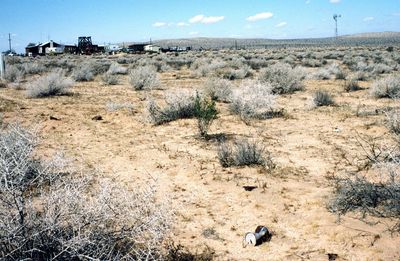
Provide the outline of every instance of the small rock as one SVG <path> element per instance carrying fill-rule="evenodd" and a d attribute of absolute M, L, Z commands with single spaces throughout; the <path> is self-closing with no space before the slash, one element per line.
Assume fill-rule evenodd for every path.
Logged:
<path fill-rule="evenodd" d="M 49 118 L 50 120 L 54 120 L 58 121 L 61 119 L 50 115 Z"/>
<path fill-rule="evenodd" d="M 103 120 L 102 116 L 100 115 L 96 115 L 98 116 L 94 116 L 92 119 L 92 120 L 99 121 Z"/>
<path fill-rule="evenodd" d="M 251 191 L 257 188 L 257 186 L 245 186 L 247 185 L 243 186 L 244 190 L 247 191 Z"/>

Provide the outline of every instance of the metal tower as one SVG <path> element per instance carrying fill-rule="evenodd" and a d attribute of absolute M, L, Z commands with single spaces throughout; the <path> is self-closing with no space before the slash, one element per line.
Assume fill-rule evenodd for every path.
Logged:
<path fill-rule="evenodd" d="M 334 13 L 333 18 L 335 21 L 335 36 L 337 39 L 338 35 L 338 29 L 337 22 L 338 18 L 342 17 L 341 16 L 340 14 L 338 15 L 339 14 L 335 14 Z"/>
<path fill-rule="evenodd" d="M 78 38 L 78 48 L 80 53 L 89 54 L 91 54 L 93 51 L 93 47 L 91 37 L 82 36 Z"/>

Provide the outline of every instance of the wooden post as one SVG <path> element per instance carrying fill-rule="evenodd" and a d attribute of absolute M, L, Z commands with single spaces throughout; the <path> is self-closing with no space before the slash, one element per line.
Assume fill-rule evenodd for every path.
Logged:
<path fill-rule="evenodd" d="M 2 54 L 0 56 L 0 79 L 4 79 L 5 69 L 5 56 L 6 55 Z"/>

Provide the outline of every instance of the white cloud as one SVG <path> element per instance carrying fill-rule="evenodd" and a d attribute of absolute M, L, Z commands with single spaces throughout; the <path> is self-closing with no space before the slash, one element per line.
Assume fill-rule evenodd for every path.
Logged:
<path fill-rule="evenodd" d="M 282 23 L 278 23 L 275 27 L 280 28 L 281 27 L 285 27 L 287 24 L 287 22 L 280 22 Z"/>
<path fill-rule="evenodd" d="M 304 3 L 309 4 L 311 3 L 311 0 L 305 0 L 307 1 Z"/>
<path fill-rule="evenodd" d="M 189 23 L 197 23 L 210 24 L 215 23 L 221 21 L 226 17 L 222 16 L 205 16 L 201 14 L 199 15 L 197 15 L 189 19 Z"/>
<path fill-rule="evenodd" d="M 339 3 L 342 1 L 340 0 L 329 0 L 330 3 L 335 4 Z"/>
<path fill-rule="evenodd" d="M 371 16 L 363 18 L 364 23 L 365 22 L 374 20 L 374 17 Z"/>
<path fill-rule="evenodd" d="M 163 22 L 155 22 L 155 24 L 154 22 L 152 26 L 155 27 L 163 27 L 167 25 L 167 23 Z"/>
<path fill-rule="evenodd" d="M 261 12 L 263 13 L 259 13 L 252 16 L 247 17 L 246 20 L 250 22 L 254 22 L 256 21 L 268 19 L 272 17 L 273 15 L 273 13 L 269 12 Z"/>
<path fill-rule="evenodd" d="M 201 22 L 205 24 L 215 23 L 221 21 L 226 17 L 223 16 L 212 16 L 208 17 L 205 17 Z"/>
<path fill-rule="evenodd" d="M 196 23 L 201 22 L 201 21 L 204 17 L 204 15 L 200 15 L 202 14 L 198 15 L 197 15 L 189 19 L 189 22 L 192 23 Z"/>
<path fill-rule="evenodd" d="M 176 25 L 180 27 L 185 26 L 189 26 L 189 24 L 184 22 L 178 22 Z"/>
<path fill-rule="evenodd" d="M 196 32 L 189 32 L 189 35 L 198 35 L 200 33 Z"/>

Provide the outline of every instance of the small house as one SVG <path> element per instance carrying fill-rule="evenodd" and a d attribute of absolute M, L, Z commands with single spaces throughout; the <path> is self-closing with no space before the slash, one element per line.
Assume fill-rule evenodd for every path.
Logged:
<path fill-rule="evenodd" d="M 53 41 L 49 41 L 44 43 L 33 45 L 35 44 L 32 44 L 28 45 L 25 49 L 27 57 L 28 56 L 32 56 L 43 55 L 53 53 L 62 53 L 63 51 L 63 45 L 57 43 Z"/>
<path fill-rule="evenodd" d="M 105 46 L 105 51 L 108 53 L 115 53 L 120 51 L 121 49 L 118 45 L 114 45 L 110 44 Z"/>
<path fill-rule="evenodd" d="M 149 44 L 151 45 L 146 45 L 144 46 L 144 50 L 145 52 L 156 53 L 160 53 L 161 49 L 161 47 L 159 46 L 153 45 Z"/>
<path fill-rule="evenodd" d="M 35 57 L 35 56 L 39 55 L 39 44 L 29 44 L 25 49 L 25 53 L 27 56 L 31 56 Z"/>
<path fill-rule="evenodd" d="M 144 49 L 144 47 L 149 44 L 145 43 L 136 43 L 138 44 L 133 44 L 128 46 L 129 53 L 130 52 L 138 53 L 146 51 Z"/>
<path fill-rule="evenodd" d="M 55 42 L 51 40 L 51 41 L 46 42 L 39 45 L 39 55 L 41 55 L 50 54 L 51 52 L 57 50 L 54 48 L 62 48 L 62 45 Z M 58 51 L 61 49 L 57 49 Z M 61 52 L 62 54 L 62 51 Z"/>
<path fill-rule="evenodd" d="M 64 53 L 69 54 L 77 54 L 78 52 L 78 47 L 75 45 L 68 44 L 64 45 Z"/>

